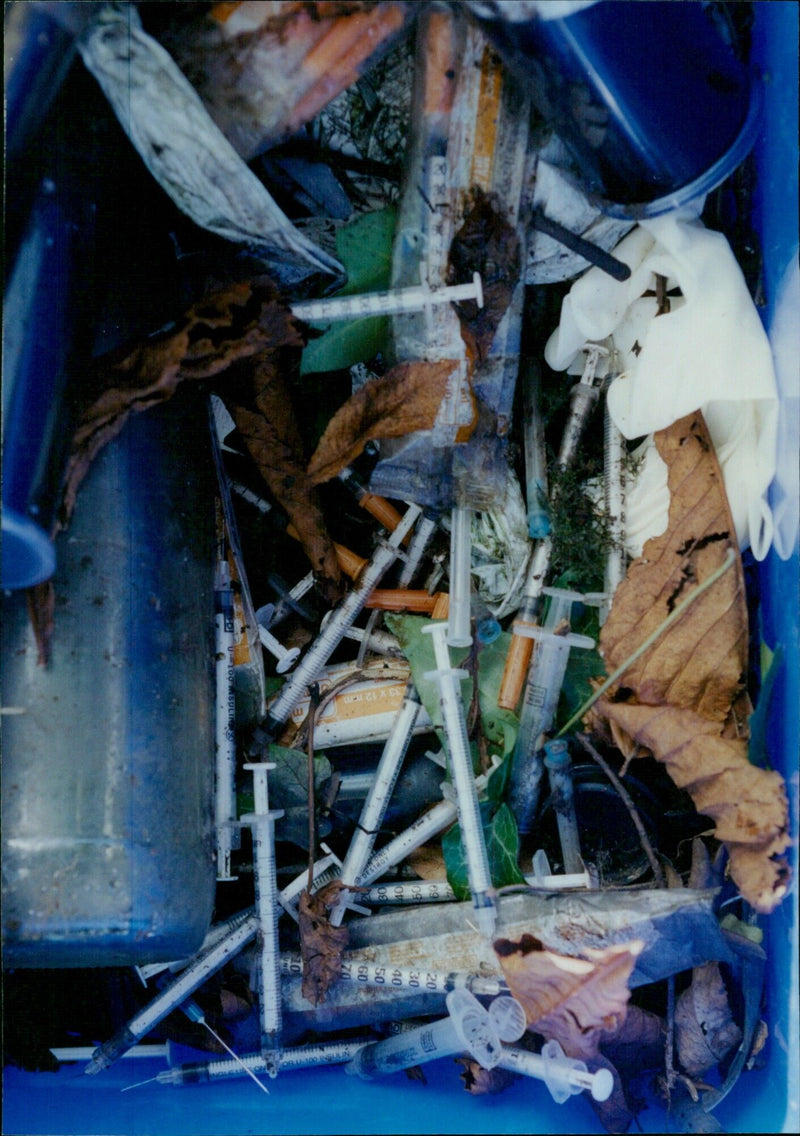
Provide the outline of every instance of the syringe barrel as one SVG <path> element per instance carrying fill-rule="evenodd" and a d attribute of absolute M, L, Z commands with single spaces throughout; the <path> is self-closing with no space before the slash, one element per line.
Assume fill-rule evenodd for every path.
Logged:
<path fill-rule="evenodd" d="M 418 521 L 406 552 L 406 559 L 399 577 L 398 588 L 407 588 L 413 580 L 430 542 L 438 526 L 438 517 L 424 514 Z"/>
<path fill-rule="evenodd" d="M 575 874 L 584 870 L 581 856 L 579 831 L 575 807 L 570 757 L 567 743 L 559 738 L 545 743 L 545 753 L 544 762 L 548 772 L 553 806 L 557 820 L 564 872 L 568 874 Z"/>
<path fill-rule="evenodd" d="M 518 734 L 513 759 L 510 796 L 509 801 L 522 833 L 529 833 L 538 805 L 544 768 L 538 743 L 541 735 L 552 727 L 569 656 L 569 643 L 560 636 L 550 636 L 536 645 L 526 684 Z"/>
<path fill-rule="evenodd" d="M 367 1079 L 391 1073 L 459 1052 L 463 1049 L 463 1044 L 457 1033 L 455 1023 L 448 1017 L 362 1047 L 345 1069 L 346 1073 Z"/>
<path fill-rule="evenodd" d="M 471 509 L 456 507 L 451 511 L 450 572 L 449 601 L 447 632 L 447 643 L 452 647 L 470 646 L 472 640 L 470 621 L 470 594 L 471 588 L 470 565 L 470 552 L 471 544 L 470 533 Z"/>
<path fill-rule="evenodd" d="M 372 852 L 377 834 L 397 780 L 403 760 L 410 744 L 414 727 L 421 705 L 420 698 L 412 687 L 407 693 L 381 755 L 372 785 L 363 806 L 361 814 L 343 863 L 340 878 L 345 885 L 357 885 Z M 331 913 L 331 921 L 335 926 L 340 923 L 347 905 L 346 900 L 336 906 Z"/>
<path fill-rule="evenodd" d="M 410 826 L 372 856 L 361 875 L 360 885 L 369 885 L 391 868 L 395 866 L 430 839 L 451 825 L 457 818 L 457 807 L 449 800 L 443 800 L 421 816 Z"/>

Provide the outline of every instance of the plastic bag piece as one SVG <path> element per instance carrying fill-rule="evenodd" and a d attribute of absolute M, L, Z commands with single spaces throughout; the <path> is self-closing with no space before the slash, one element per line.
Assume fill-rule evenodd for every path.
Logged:
<path fill-rule="evenodd" d="M 613 334 L 621 371 L 607 392 L 609 414 L 627 439 L 645 436 L 700 408 L 706 420 L 722 471 L 741 549 L 750 546 L 756 559 L 764 559 L 772 543 L 773 519 L 765 496 L 776 466 L 777 390 L 770 346 L 734 255 L 722 234 L 710 231 L 689 210 L 643 222 L 617 248 L 614 254 L 631 266 L 633 275 L 622 284 L 593 268 L 576 282 L 563 303 L 560 323 L 545 347 L 545 360 L 556 370 L 568 369 L 587 340 L 599 341 Z M 660 488 L 666 484 L 666 470 L 648 439 L 641 470 L 630 486 L 627 503 L 629 542 L 635 533 L 636 546 L 628 549 L 636 557 L 646 539 L 665 530 L 667 510 L 653 506 L 654 501 L 668 504 Z M 654 288 L 654 275 L 666 276 L 668 293 L 680 290 L 666 313 L 656 316 L 658 301 L 643 294 Z"/>
<path fill-rule="evenodd" d="M 312 275 L 342 277 L 342 265 L 293 227 L 255 175 L 251 172 L 210 117 L 197 94 L 165 49 L 143 30 L 136 8 L 132 4 L 104 6 L 76 43 L 85 64 L 97 80 L 125 130 L 151 173 L 183 212 L 202 227 L 230 241 L 242 244 L 263 261 L 265 269 L 284 287 L 296 285 Z"/>

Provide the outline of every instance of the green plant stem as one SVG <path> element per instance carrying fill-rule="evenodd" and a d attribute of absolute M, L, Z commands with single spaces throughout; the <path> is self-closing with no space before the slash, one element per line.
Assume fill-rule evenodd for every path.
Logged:
<path fill-rule="evenodd" d="M 680 602 L 658 627 L 646 639 L 601 685 L 571 717 L 561 728 L 556 737 L 560 737 L 568 733 L 571 729 L 626 671 L 635 662 L 650 648 L 661 635 L 680 618 L 689 606 L 722 577 L 735 561 L 735 552 L 729 548 L 724 562 L 701 584 Z"/>

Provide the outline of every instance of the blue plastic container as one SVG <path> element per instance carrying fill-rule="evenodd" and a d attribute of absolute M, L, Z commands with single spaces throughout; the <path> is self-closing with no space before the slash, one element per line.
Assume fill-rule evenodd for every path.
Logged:
<path fill-rule="evenodd" d="M 84 1135 L 111 1132 L 128 1136 L 191 1136 L 195 1134 L 298 1133 L 593 1133 L 600 1129 L 587 1101 L 575 1097 L 558 1107 L 536 1082 L 518 1082 L 498 1097 L 469 1097 L 462 1090 L 451 1060 L 426 1065 L 427 1086 L 400 1077 L 363 1084 L 333 1068 L 287 1074 L 271 1084 L 268 1099 L 246 1080 L 180 1090 L 152 1084 L 122 1095 L 119 1088 L 155 1075 L 161 1065 L 151 1061 L 119 1063 L 97 1079 L 84 1078 L 68 1067 L 53 1075 L 5 1070 L 5 1132 Z M 785 278 L 797 261 L 797 72 L 798 12 L 797 3 L 756 3 L 753 58 L 766 78 L 765 127 L 756 146 L 759 181 L 753 219 L 764 249 L 765 323 L 773 336 Z M 791 896 L 766 920 L 768 961 L 765 1014 L 771 1028 L 761 1066 L 746 1073 L 714 1113 L 728 1132 L 797 1132 L 800 1128 L 798 989 L 798 912 L 796 886 Z M 762 634 L 768 647 L 786 647 L 785 667 L 779 672 L 769 742 L 771 764 L 785 774 L 789 790 L 793 834 L 798 832 L 798 707 L 800 703 L 798 600 L 798 548 L 796 539 L 785 560 L 773 552 L 760 567 Z M 639 1116 L 644 1131 L 663 1132 L 668 1119 L 662 1111 L 650 1108 Z M 788 387 L 781 392 L 788 415 L 797 411 L 796 363 Z M 796 353 L 797 309 L 790 314 Z"/>
<path fill-rule="evenodd" d="M 484 27 L 504 60 L 530 92 L 535 105 L 569 151 L 587 191 L 612 215 L 634 218 L 655 216 L 710 191 L 724 180 L 752 147 L 757 129 L 760 93 L 701 3 L 675 3 L 670 0 L 601 0 L 588 6 L 544 3 L 500 5 L 503 19 L 486 20 Z"/>
<path fill-rule="evenodd" d="M 2 587 L 12 589 L 26 588 L 49 578 L 55 569 L 55 549 L 50 537 L 70 426 L 62 408 L 70 361 L 75 364 L 74 346 L 84 288 L 83 271 L 91 244 L 94 210 L 46 180 L 41 186 L 19 248 L 4 299 L 2 541 Z"/>

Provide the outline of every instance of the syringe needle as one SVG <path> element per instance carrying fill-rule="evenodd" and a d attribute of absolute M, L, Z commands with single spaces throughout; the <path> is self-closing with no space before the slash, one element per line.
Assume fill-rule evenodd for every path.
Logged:
<path fill-rule="evenodd" d="M 255 1074 L 224 1040 L 211 1026 L 204 1017 L 201 1022 L 212 1035 L 241 1067 L 244 1071 L 256 1084 L 265 1094 L 269 1095 L 269 1090 Z"/>
<path fill-rule="evenodd" d="M 126 1086 L 121 1089 L 120 1092 L 125 1092 L 159 1080 L 157 1076 L 156 1077 L 152 1077 L 145 1080 L 132 1085 Z"/>

